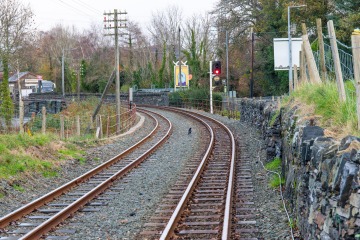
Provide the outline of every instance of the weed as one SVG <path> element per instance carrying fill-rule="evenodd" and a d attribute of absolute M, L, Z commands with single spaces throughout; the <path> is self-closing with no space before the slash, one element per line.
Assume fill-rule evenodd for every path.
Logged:
<path fill-rule="evenodd" d="M 5 196 L 5 194 L 4 193 L 0 193 L 0 199 L 4 198 Z"/>
<path fill-rule="evenodd" d="M 275 158 L 274 159 L 274 160 L 266 164 L 265 167 L 267 170 L 274 171 L 279 171 L 281 167 L 281 159 L 277 157 Z"/>
<path fill-rule="evenodd" d="M 25 190 L 22 186 L 18 185 L 13 185 L 14 190 L 16 190 L 20 192 L 24 192 Z"/>
<path fill-rule="evenodd" d="M 280 179 L 278 176 L 279 175 L 273 175 L 269 183 L 269 186 L 273 188 L 277 188 L 281 185 L 279 184 L 283 185 L 285 183 L 285 179 L 283 178 Z"/>
<path fill-rule="evenodd" d="M 296 220 L 291 218 L 290 217 L 289 225 L 291 229 L 296 229 L 297 227 Z"/>
<path fill-rule="evenodd" d="M 45 178 L 49 178 L 56 177 L 58 176 L 58 172 L 53 170 L 49 170 L 51 171 L 43 171 L 42 174 Z"/>
<path fill-rule="evenodd" d="M 273 126 L 276 120 L 279 116 L 280 115 L 280 111 L 278 109 L 273 116 L 272 116 L 270 121 L 269 124 L 271 126 Z"/>

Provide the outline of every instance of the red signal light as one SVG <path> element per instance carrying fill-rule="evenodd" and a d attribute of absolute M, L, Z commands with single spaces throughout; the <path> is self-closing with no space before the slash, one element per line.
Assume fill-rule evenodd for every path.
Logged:
<path fill-rule="evenodd" d="M 212 64 L 212 73 L 216 75 L 220 75 L 221 73 L 221 62 L 219 61 L 214 61 Z"/>

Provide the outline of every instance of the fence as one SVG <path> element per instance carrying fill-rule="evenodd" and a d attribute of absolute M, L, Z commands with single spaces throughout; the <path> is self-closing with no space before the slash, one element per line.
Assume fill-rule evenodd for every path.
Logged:
<path fill-rule="evenodd" d="M 339 41 L 337 40 L 337 44 L 341 47 L 338 52 L 339 52 L 339 56 L 341 67 L 343 78 L 344 80 L 354 79 L 353 58 L 352 54 L 348 53 L 351 51 L 351 47 L 347 46 Z M 330 44 L 328 43 L 329 37 L 323 35 L 324 42 L 325 58 L 325 63 L 326 69 L 328 73 L 332 73 L 333 77 L 335 75 L 335 71 L 334 62 L 333 58 Z M 320 64 L 319 49 L 316 50 L 318 51 L 314 51 L 314 56 L 318 69 L 320 69 Z"/>
<path fill-rule="evenodd" d="M 34 112 L 31 117 L 24 118 L 24 130 L 27 134 L 31 135 L 35 133 L 53 133 L 59 136 L 63 139 L 78 138 L 76 139 L 89 138 L 101 138 L 114 136 L 124 132 L 131 128 L 136 123 L 136 111 L 137 109 L 135 104 L 129 105 L 128 103 L 122 102 L 122 112 L 120 115 L 120 132 L 116 133 L 117 125 L 117 115 L 108 109 L 115 107 L 109 104 L 104 106 L 105 110 L 96 116 L 95 121 L 92 120 L 92 113 L 80 115 L 70 115 L 66 113 L 50 114 L 45 113 L 47 108 L 43 107 L 41 113 L 35 114 Z M 10 121 L 5 122 L 4 113 L 0 118 L 1 126 L 0 130 L 2 134 L 11 133 L 17 133 L 20 131 L 19 110 L 16 108 L 12 114 L 10 110 L 6 111 L 8 115 L 12 116 Z"/>

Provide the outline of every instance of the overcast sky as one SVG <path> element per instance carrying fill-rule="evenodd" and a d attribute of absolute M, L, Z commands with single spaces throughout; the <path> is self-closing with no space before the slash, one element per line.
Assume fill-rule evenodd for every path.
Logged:
<path fill-rule="evenodd" d="M 199 13 L 203 14 L 213 9 L 217 0 L 134 0 L 21 0 L 25 5 L 29 4 L 35 14 L 35 25 L 38 30 L 47 30 L 59 23 L 61 23 L 66 26 L 70 26 L 74 25 L 78 30 L 81 30 L 89 28 L 91 24 L 102 24 L 103 16 L 104 11 L 109 12 L 115 9 L 127 11 L 128 19 L 138 22 L 144 30 L 153 13 L 159 11 L 163 11 L 170 6 L 178 6 L 182 11 L 185 18 L 191 16 L 195 13 Z"/>

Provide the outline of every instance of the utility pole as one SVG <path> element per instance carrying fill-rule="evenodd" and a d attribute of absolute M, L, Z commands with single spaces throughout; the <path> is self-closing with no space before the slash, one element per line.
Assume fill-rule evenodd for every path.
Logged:
<path fill-rule="evenodd" d="M 253 98 L 254 79 L 253 77 L 254 57 L 254 35 L 253 28 L 251 28 L 251 71 L 250 88 L 250 98 Z"/>
<path fill-rule="evenodd" d="M 116 76 L 115 80 L 116 86 L 116 117 L 117 121 L 116 128 L 116 134 L 120 134 L 121 127 L 120 122 L 120 113 L 121 115 L 120 106 L 120 62 L 119 39 L 119 29 L 122 28 L 126 28 L 126 23 L 123 26 L 122 22 L 126 22 L 127 20 L 125 19 L 121 19 L 120 16 L 128 13 L 126 12 L 122 12 L 115 9 L 114 8 L 114 12 L 104 13 L 104 29 L 114 29 L 114 33 L 108 34 L 105 35 L 108 36 L 114 36 L 115 38 L 115 64 Z M 106 19 L 106 16 L 113 16 L 113 19 Z M 112 21 L 115 24 L 111 25 Z M 107 23 L 111 23 L 108 26 Z"/>
<path fill-rule="evenodd" d="M 226 95 L 228 99 L 229 97 L 229 74 L 228 59 L 228 30 L 226 30 L 226 77 L 227 75 L 226 80 Z"/>
<path fill-rule="evenodd" d="M 64 47 L 62 50 L 62 95 L 65 96 L 65 92 L 64 77 L 65 68 L 64 63 Z"/>
<path fill-rule="evenodd" d="M 18 82 L 19 100 L 19 126 L 20 134 L 24 134 L 24 104 L 22 99 L 21 82 L 19 72 L 19 63 L 17 59 L 17 72 Z"/>

